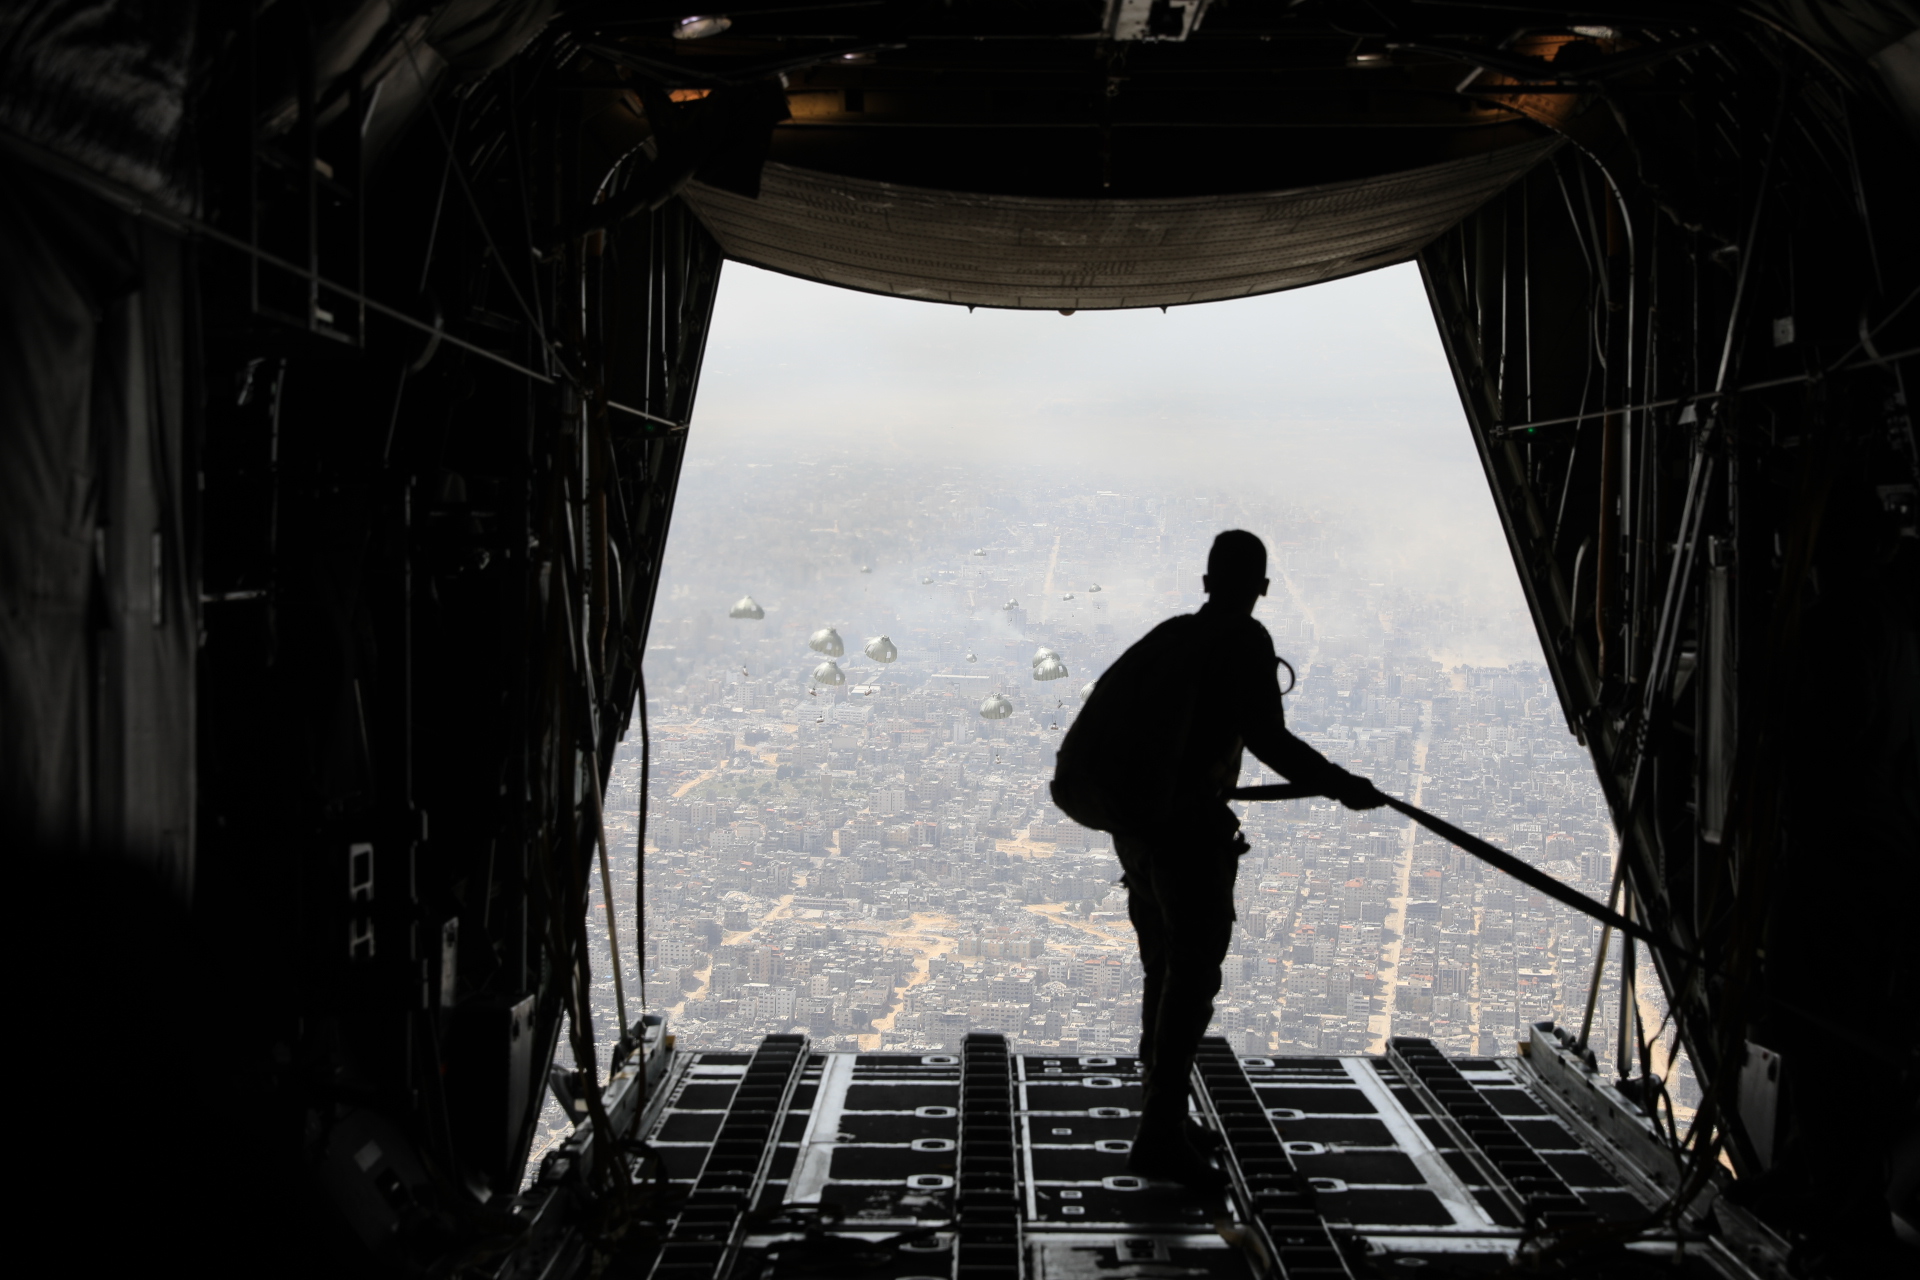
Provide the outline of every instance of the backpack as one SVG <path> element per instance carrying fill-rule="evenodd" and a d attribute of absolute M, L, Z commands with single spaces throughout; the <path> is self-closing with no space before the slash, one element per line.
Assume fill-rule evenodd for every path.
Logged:
<path fill-rule="evenodd" d="M 1050 791 L 1054 803 L 1070 820 L 1090 829 L 1125 835 L 1152 829 L 1169 809 L 1173 770 L 1166 765 L 1182 753 L 1195 715 L 1198 676 L 1180 652 L 1196 619 L 1184 614 L 1163 623 L 1128 649 L 1101 678 L 1061 743 Z M 1143 746 L 1161 752 L 1161 764 L 1151 762 Z"/>

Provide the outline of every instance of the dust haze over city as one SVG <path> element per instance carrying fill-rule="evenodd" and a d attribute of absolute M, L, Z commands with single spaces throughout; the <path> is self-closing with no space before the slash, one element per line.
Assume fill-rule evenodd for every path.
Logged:
<path fill-rule="evenodd" d="M 1609 818 L 1585 751 L 1568 732 L 1412 265 L 1291 293 L 1161 312 L 978 312 L 852 293 L 729 264 L 722 283 L 645 662 L 651 741 L 643 931 L 636 928 L 634 848 L 642 775 L 638 716 L 614 765 L 606 809 L 620 945 L 643 938 L 647 1006 L 687 1048 L 730 1048 L 800 1028 L 824 1048 L 952 1050 L 969 1029 L 1005 1031 L 1016 1050 L 1130 1055 L 1139 1034 L 1139 970 L 1110 838 L 1069 823 L 1048 801 L 1053 755 L 1090 681 L 1159 620 L 1198 607 L 1206 548 L 1219 530 L 1246 527 L 1266 542 L 1274 587 L 1255 612 L 1299 677 L 1285 704 L 1289 727 L 1337 762 L 1605 900 L 1613 866 Z M 1213 1027 L 1244 1054 L 1378 1051 L 1388 1034 L 1425 1036 L 1452 1054 L 1509 1053 L 1528 1022 L 1583 1017 L 1600 928 L 1389 814 L 1299 801 L 1238 805 L 1252 847 L 1239 866 L 1236 927 Z M 1622 1008 L 1659 1027 L 1658 984 L 1644 977 L 1623 1007 L 1613 954 L 1593 1013 L 1595 1045 L 1621 1044 Z M 1165 680 L 1234 697 L 1197 651 Z M 616 1024 L 604 940 L 595 971 L 601 1037 Z M 534 1157 L 567 1131 L 551 1100 Z M 863 649 L 884 635 L 898 659 L 876 662 Z M 808 640 L 832 627 L 844 654 Z M 1242 782 L 1274 781 L 1249 757 Z M 1683 1115 L 1693 1083 L 1680 1063 Z"/>

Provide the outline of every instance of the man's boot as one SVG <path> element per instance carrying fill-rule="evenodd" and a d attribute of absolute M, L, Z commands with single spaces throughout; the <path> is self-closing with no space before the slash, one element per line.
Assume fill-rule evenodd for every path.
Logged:
<path fill-rule="evenodd" d="M 1189 1135 L 1197 1129 L 1187 1118 L 1184 1097 L 1168 1098 L 1148 1098 L 1129 1156 L 1127 1169 L 1135 1175 L 1154 1180 L 1174 1181 L 1198 1191 L 1218 1191 L 1225 1187 L 1227 1179 L 1192 1142 Z"/>
<path fill-rule="evenodd" d="M 1185 1138 L 1202 1157 L 1210 1159 L 1223 1147 L 1222 1135 L 1204 1125 L 1198 1117 L 1189 1112 L 1188 1117 L 1190 1122 L 1185 1129 Z M 1152 1046 L 1144 1037 L 1136 1059 L 1135 1069 L 1142 1079 L 1143 1094 L 1153 1091 Z"/>

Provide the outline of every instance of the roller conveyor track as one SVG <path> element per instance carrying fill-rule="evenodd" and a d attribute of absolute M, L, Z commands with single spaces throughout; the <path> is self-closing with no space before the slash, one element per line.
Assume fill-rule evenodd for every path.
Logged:
<path fill-rule="evenodd" d="M 1018 1280 L 1021 1275 L 1020 1217 L 1016 1192 L 1016 1151 L 1010 1058 L 1004 1036 L 987 1033 L 968 1034 L 963 1045 L 954 1251 L 956 1280 Z"/>
<path fill-rule="evenodd" d="M 1424 1038 L 1397 1037 L 1388 1041 L 1388 1061 L 1398 1068 L 1433 1117 L 1456 1141 L 1457 1148 L 1488 1174 L 1487 1181 L 1530 1228 L 1555 1229 L 1592 1224 L 1597 1217 L 1549 1163 L 1524 1142 L 1514 1128 L 1432 1043 Z"/>
<path fill-rule="evenodd" d="M 805 1036 L 768 1036 L 752 1056 L 733 1091 L 724 1118 L 706 1154 L 700 1173 L 665 1237 L 652 1274 L 655 1280 L 684 1280 L 729 1274 L 738 1248 L 744 1217 L 757 1201 L 765 1183 L 780 1124 L 784 1122 L 796 1083 L 807 1060 Z"/>
<path fill-rule="evenodd" d="M 1223 1137 L 1223 1155 L 1241 1219 L 1254 1234 L 1260 1259 L 1276 1276 L 1350 1280 L 1351 1272 L 1323 1217 L 1315 1210 L 1313 1188 L 1302 1176 L 1240 1060 L 1222 1038 L 1208 1037 L 1203 1041 L 1195 1060 L 1194 1075 L 1199 1104 Z"/>

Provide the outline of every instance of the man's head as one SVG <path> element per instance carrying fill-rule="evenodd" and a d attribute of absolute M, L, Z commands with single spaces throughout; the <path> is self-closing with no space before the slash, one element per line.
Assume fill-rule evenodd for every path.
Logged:
<path fill-rule="evenodd" d="M 1219 604 L 1240 603 L 1249 610 L 1257 599 L 1267 593 L 1269 581 L 1266 575 L 1267 554 L 1264 545 L 1256 535 L 1243 530 L 1229 530 L 1218 534 L 1210 550 L 1202 588 Z"/>

